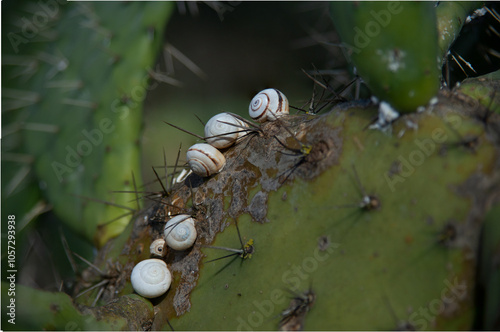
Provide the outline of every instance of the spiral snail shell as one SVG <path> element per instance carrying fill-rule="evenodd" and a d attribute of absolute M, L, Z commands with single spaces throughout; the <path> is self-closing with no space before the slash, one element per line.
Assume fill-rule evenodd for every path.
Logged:
<path fill-rule="evenodd" d="M 171 274 L 165 262 L 159 259 L 147 259 L 140 262 L 133 268 L 131 276 L 131 281 L 133 289 L 140 295 L 147 298 L 154 298 L 162 295 L 169 289 L 171 282 Z"/>
<path fill-rule="evenodd" d="M 190 147 L 187 152 L 187 159 L 189 166 L 194 173 L 200 176 L 205 177 L 218 173 L 222 170 L 226 162 L 224 155 L 218 150 L 210 144 L 202 143 L 197 143 Z"/>
<path fill-rule="evenodd" d="M 248 133 L 243 129 L 249 126 L 248 125 L 234 116 L 228 113 L 219 113 L 210 119 L 205 126 L 205 132 L 206 141 L 211 145 L 219 149 L 226 148 L 230 146 L 240 137 Z"/>
<path fill-rule="evenodd" d="M 249 108 L 249 114 L 251 118 L 259 122 L 272 121 L 276 120 L 279 117 L 284 115 L 289 114 L 289 104 L 287 99 L 285 95 L 281 92 L 279 90 L 270 88 L 261 91 L 254 97 L 250 103 Z"/>
<path fill-rule="evenodd" d="M 172 218 L 166 223 L 164 231 L 165 240 L 167 245 L 173 249 L 178 250 L 184 250 L 192 246 L 196 240 L 197 234 L 196 229 L 194 225 L 194 220 L 191 216 L 183 214 L 184 215 L 178 215 Z"/>
<path fill-rule="evenodd" d="M 150 253 L 155 256 L 164 257 L 166 254 L 166 243 L 164 239 L 155 239 L 150 246 Z"/>

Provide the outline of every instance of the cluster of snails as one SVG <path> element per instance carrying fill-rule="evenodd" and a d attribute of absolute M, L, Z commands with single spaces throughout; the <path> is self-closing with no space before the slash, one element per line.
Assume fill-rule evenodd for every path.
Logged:
<path fill-rule="evenodd" d="M 224 168 L 226 161 L 224 155 L 217 149 L 223 149 L 229 147 L 248 132 L 248 124 L 237 117 L 229 113 L 220 113 L 211 118 L 205 126 L 205 139 L 207 143 L 198 143 L 190 147 L 187 152 L 187 159 L 190 169 L 196 174 L 203 177 L 207 177 L 218 173 Z M 252 119 L 261 123 L 268 121 L 273 121 L 280 117 L 289 113 L 289 105 L 288 100 L 284 94 L 276 89 L 271 88 L 260 91 L 251 101 L 249 107 L 249 114 Z"/>
<path fill-rule="evenodd" d="M 167 265 L 161 258 L 165 256 L 167 246 L 174 250 L 185 250 L 194 245 L 197 235 L 193 217 L 186 215 L 177 215 L 169 220 L 165 225 L 163 238 L 153 241 L 150 247 L 151 255 L 159 257 L 144 260 L 138 263 L 134 268 L 131 275 L 131 282 L 134 289 L 139 295 L 149 298 L 158 297 L 166 293 L 170 286 L 172 277 Z M 187 159 L 190 169 L 196 174 L 203 177 L 208 177 L 221 171 L 225 165 L 226 161 L 224 155 L 218 150 L 229 147 L 248 132 L 248 123 L 243 119 L 229 113 L 220 113 L 211 118 L 205 126 L 205 139 L 207 143 L 196 143 L 187 150 Z M 251 118 L 260 123 L 268 121 L 273 121 L 280 117 L 289 113 L 289 105 L 286 96 L 277 89 L 265 89 L 257 94 L 250 103 L 249 112 Z"/>
<path fill-rule="evenodd" d="M 172 277 L 167 265 L 162 259 L 156 258 L 142 260 L 134 267 L 131 276 L 131 280 L 132 286 L 136 293 L 147 298 L 154 298 L 162 295 L 167 292 L 171 283 Z M 194 220 L 191 216 L 183 214 L 175 216 L 168 221 L 165 226 L 163 238 L 158 239 L 153 242 L 150 247 L 150 252 L 153 256 L 162 257 L 166 256 L 166 248 L 167 246 L 175 250 L 184 250 L 193 246 L 197 236 Z"/>

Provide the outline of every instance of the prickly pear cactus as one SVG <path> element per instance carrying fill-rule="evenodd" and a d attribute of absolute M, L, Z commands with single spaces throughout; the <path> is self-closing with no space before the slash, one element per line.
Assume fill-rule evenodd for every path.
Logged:
<path fill-rule="evenodd" d="M 160 237 L 169 214 L 190 213 L 197 221 L 198 238 L 193 248 L 179 252 L 170 250 L 165 259 L 174 276 L 174 282 L 166 295 L 152 300 L 157 312 L 152 329 L 208 330 L 345 329 L 472 329 L 476 315 L 475 292 L 481 222 L 499 192 L 499 168 L 498 131 L 488 129 L 499 123 L 498 113 L 490 113 L 487 123 L 481 116 L 490 109 L 458 91 L 440 93 L 438 103 L 417 114 L 406 115 L 393 124 L 393 137 L 378 131 L 364 130 L 378 109 L 365 101 L 336 106 L 331 112 L 320 116 L 288 116 L 272 123 L 266 123 L 235 146 L 225 150 L 227 164 L 221 173 L 206 179 L 192 175 L 171 190 L 161 203 L 154 203 L 115 244 L 112 251 L 102 251 L 98 262 L 104 263 L 112 257 L 123 266 L 122 273 L 128 276 L 134 264 L 150 255 L 147 249 L 153 240 Z M 212 247 L 224 247 L 243 251 L 226 259 L 217 259 L 232 253 Z M 119 295 L 133 292 L 128 281 L 121 286 Z M 111 289 L 104 289 L 105 303 L 113 297 Z M 80 302 L 92 301 L 98 290 Z M 250 244 L 253 249 L 250 256 L 245 250 Z"/>
<path fill-rule="evenodd" d="M 156 58 L 162 39 L 163 30 L 173 4 L 169 3 L 57 4 L 59 3 L 33 5 L 37 12 L 51 18 L 47 25 L 39 26 L 40 22 L 27 20 L 22 31 L 11 30 L 8 35 L 10 44 L 8 60 L 15 68 L 8 66 L 7 70 L 14 78 L 10 85 L 22 90 L 9 90 L 8 96 L 14 97 L 16 111 L 7 118 L 8 124 L 20 126 L 17 141 L 6 147 L 16 155 L 22 154 L 29 157 L 28 171 L 32 166 L 38 179 L 31 178 L 34 183 L 26 189 L 39 185 L 44 198 L 49 201 L 57 215 L 72 228 L 100 246 L 121 232 L 130 219 L 130 215 L 136 207 L 133 194 L 111 194 L 112 191 L 133 191 L 140 182 L 138 138 L 141 130 L 142 102 L 149 88 L 148 73 Z M 19 164 L 10 163 L 6 169 L 14 178 Z M 20 74 L 18 68 L 24 63 L 32 63 L 33 68 Z M 18 102 L 32 95 L 31 103 L 24 106 Z M 30 210 L 21 205 L 20 211 Z M 43 39 L 47 35 L 51 36 L 48 41 Z M 25 35 L 32 32 L 31 39 Z"/>

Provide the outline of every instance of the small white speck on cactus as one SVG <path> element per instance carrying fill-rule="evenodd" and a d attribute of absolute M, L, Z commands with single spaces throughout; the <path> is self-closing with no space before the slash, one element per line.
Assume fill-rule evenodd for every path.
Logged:
<path fill-rule="evenodd" d="M 387 102 L 383 101 L 381 101 L 379 105 L 379 110 L 378 119 L 376 123 L 371 125 L 369 128 L 372 129 L 379 129 L 383 131 L 391 130 L 390 129 L 390 124 L 399 117 L 399 113 Z"/>

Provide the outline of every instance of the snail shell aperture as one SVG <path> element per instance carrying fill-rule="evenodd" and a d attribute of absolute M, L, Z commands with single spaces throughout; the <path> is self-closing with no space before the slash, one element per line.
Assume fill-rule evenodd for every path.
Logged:
<path fill-rule="evenodd" d="M 155 239 L 150 246 L 150 252 L 151 254 L 156 256 L 163 257 L 166 255 L 166 243 L 164 239 Z"/>

